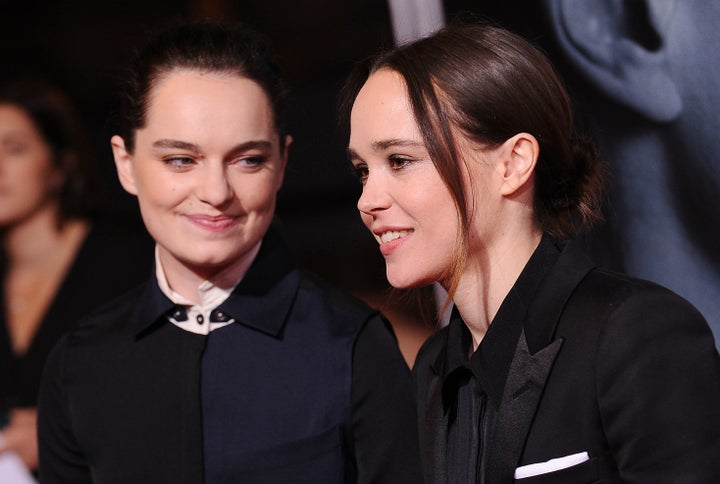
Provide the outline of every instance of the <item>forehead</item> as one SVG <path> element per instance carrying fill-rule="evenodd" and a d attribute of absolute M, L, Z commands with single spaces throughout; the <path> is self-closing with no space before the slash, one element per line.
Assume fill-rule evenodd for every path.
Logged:
<path fill-rule="evenodd" d="M 36 126 L 29 114 L 23 109 L 11 103 L 0 103 L 0 127 L 3 131 L 16 130 L 30 130 L 36 133 L 37 129 Z"/>
<path fill-rule="evenodd" d="M 420 136 L 408 96 L 405 83 L 401 75 L 394 71 L 387 69 L 381 69 L 370 76 L 356 97 L 351 113 L 351 143 L 360 137 L 381 138 L 393 137 L 420 140 Z"/>
<path fill-rule="evenodd" d="M 159 79 L 155 84 L 148 99 L 145 128 L 152 130 L 168 130 L 192 132 L 197 130 L 211 132 L 215 130 L 242 130 L 246 132 L 256 132 L 260 135 L 275 130 L 274 117 L 270 101 L 264 90 L 257 82 L 234 73 L 216 72 L 206 72 L 191 70 L 175 70 Z"/>

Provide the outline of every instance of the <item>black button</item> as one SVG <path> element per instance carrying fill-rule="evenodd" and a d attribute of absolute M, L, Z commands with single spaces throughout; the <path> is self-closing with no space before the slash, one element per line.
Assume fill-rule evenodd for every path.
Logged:
<path fill-rule="evenodd" d="M 215 309 L 210 315 L 210 321 L 213 322 L 218 323 L 226 322 L 230 320 L 230 318 L 227 314 L 220 310 Z"/>
<path fill-rule="evenodd" d="M 170 311 L 169 316 L 177 322 L 180 322 L 187 321 L 188 317 L 187 318 L 187 313 L 184 308 L 178 307 L 177 307 Z"/>
<path fill-rule="evenodd" d="M 204 318 L 202 314 L 198 314 L 197 318 L 196 319 L 198 324 L 202 325 L 204 322 Z"/>

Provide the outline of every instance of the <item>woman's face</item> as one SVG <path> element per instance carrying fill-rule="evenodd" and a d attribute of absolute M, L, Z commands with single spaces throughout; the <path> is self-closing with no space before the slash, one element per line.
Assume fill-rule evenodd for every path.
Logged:
<path fill-rule="evenodd" d="M 17 106 L 10 104 L 0 104 L 0 227 L 6 227 L 23 222 L 51 204 L 57 203 L 56 193 L 62 178 L 62 174 L 53 161 L 52 151 L 28 114 Z"/>
<path fill-rule="evenodd" d="M 134 153 L 128 153 L 121 138 L 113 137 L 112 143 L 121 182 L 127 191 L 137 196 L 144 223 L 158 245 L 161 260 L 166 271 L 181 266 L 207 278 L 245 258 L 265 235 L 273 217 L 277 192 L 281 186 L 288 147 L 282 149 L 269 100 L 263 89 L 254 81 L 232 74 L 180 70 L 171 73 L 156 84 L 151 94 L 144 127 L 137 130 Z"/>
<path fill-rule="evenodd" d="M 414 118 L 404 83 L 400 75 L 391 70 L 380 70 L 370 77 L 356 98 L 351 113 L 350 158 L 363 183 L 363 189 L 358 205 L 363 222 L 374 235 L 386 262 L 387 278 L 392 285 L 399 288 L 418 287 L 446 279 L 451 269 L 459 225 L 456 207 L 452 197 L 429 156 Z"/>

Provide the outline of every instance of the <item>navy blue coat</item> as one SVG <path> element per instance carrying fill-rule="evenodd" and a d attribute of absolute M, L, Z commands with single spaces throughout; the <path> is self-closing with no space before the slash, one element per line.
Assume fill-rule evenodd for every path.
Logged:
<path fill-rule="evenodd" d="M 153 280 L 101 310 L 62 340 L 49 358 L 41 390 L 39 412 L 41 482 L 151 483 L 251 482 L 264 483 L 418 482 L 419 464 L 410 374 L 386 322 L 367 306 L 299 271 L 276 235 L 269 234 L 246 276 L 219 309 L 237 321 L 203 336 L 180 330 L 164 317 L 173 306 Z"/>

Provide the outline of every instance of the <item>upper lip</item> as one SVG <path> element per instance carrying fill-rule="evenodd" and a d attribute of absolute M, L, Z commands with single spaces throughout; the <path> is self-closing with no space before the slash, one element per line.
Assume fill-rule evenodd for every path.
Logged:
<path fill-rule="evenodd" d="M 217 221 L 236 218 L 239 217 L 235 215 L 221 214 L 211 215 L 209 214 L 188 214 L 188 217 L 192 218 L 213 221 Z"/>
<path fill-rule="evenodd" d="M 383 226 L 375 228 L 372 229 L 372 233 L 379 237 L 380 236 L 384 233 L 386 232 L 393 231 L 408 231 L 412 230 L 412 229 L 405 227 L 398 227 Z"/>

